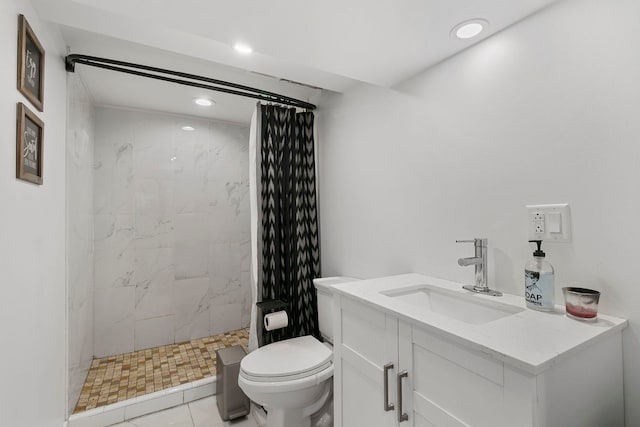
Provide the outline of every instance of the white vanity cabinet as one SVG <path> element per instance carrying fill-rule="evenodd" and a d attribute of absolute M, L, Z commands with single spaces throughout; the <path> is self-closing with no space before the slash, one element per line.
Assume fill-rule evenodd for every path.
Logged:
<path fill-rule="evenodd" d="M 334 299 L 336 317 L 334 325 L 334 402 L 336 427 L 384 426 L 447 427 L 529 427 L 615 427 L 624 425 L 622 390 L 622 358 L 621 329 L 589 341 L 571 354 L 537 370 L 526 364 L 519 366 L 513 361 L 506 362 L 496 355 L 437 329 L 344 294 L 336 293 Z"/>

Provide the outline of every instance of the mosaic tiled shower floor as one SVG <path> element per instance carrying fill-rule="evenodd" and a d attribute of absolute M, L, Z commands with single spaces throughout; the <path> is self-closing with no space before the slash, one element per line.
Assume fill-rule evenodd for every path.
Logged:
<path fill-rule="evenodd" d="M 74 413 L 80 412 L 132 398 L 216 375 L 215 350 L 241 344 L 246 350 L 248 341 L 248 329 L 239 330 L 200 339 L 112 356 L 94 359 L 84 384 Z"/>

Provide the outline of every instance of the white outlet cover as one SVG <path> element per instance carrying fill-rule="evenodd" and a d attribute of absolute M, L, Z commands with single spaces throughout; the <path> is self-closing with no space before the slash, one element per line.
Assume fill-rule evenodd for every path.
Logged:
<path fill-rule="evenodd" d="M 542 240 L 546 242 L 571 242 L 571 227 L 570 208 L 568 203 L 560 204 L 532 205 L 526 205 L 527 213 L 527 224 L 528 236 L 530 240 Z M 550 222 L 549 214 L 552 214 L 557 220 L 557 215 L 560 215 L 560 232 L 555 232 L 554 227 L 549 227 Z M 543 227 L 543 232 L 535 231 L 540 228 L 540 222 Z M 541 214 L 543 217 L 542 221 L 540 219 Z"/>

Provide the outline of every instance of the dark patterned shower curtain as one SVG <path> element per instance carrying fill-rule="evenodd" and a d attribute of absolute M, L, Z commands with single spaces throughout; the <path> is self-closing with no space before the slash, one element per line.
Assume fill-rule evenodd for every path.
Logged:
<path fill-rule="evenodd" d="M 262 269 L 259 286 L 262 300 L 281 300 L 286 302 L 289 321 L 289 327 L 270 332 L 263 330 L 262 345 L 283 339 L 311 334 L 319 338 L 316 292 L 312 280 L 320 275 L 319 235 L 317 217 L 314 139 L 314 114 L 310 112 L 298 112 L 294 109 L 270 105 L 261 107 L 260 168 L 261 216 Z"/>

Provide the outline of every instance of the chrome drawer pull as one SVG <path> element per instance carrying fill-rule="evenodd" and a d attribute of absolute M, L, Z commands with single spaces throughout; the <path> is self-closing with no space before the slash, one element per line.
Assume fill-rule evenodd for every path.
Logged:
<path fill-rule="evenodd" d="M 394 368 L 394 363 L 389 363 L 383 366 L 383 372 L 384 394 L 384 411 L 387 412 L 393 410 L 395 408 L 393 403 L 389 403 L 389 387 L 388 374 L 390 370 Z"/>
<path fill-rule="evenodd" d="M 405 370 L 397 374 L 397 383 L 398 405 L 398 422 L 408 421 L 409 418 L 407 414 L 403 412 L 403 407 L 402 384 L 402 379 L 408 377 L 408 372 Z"/>

